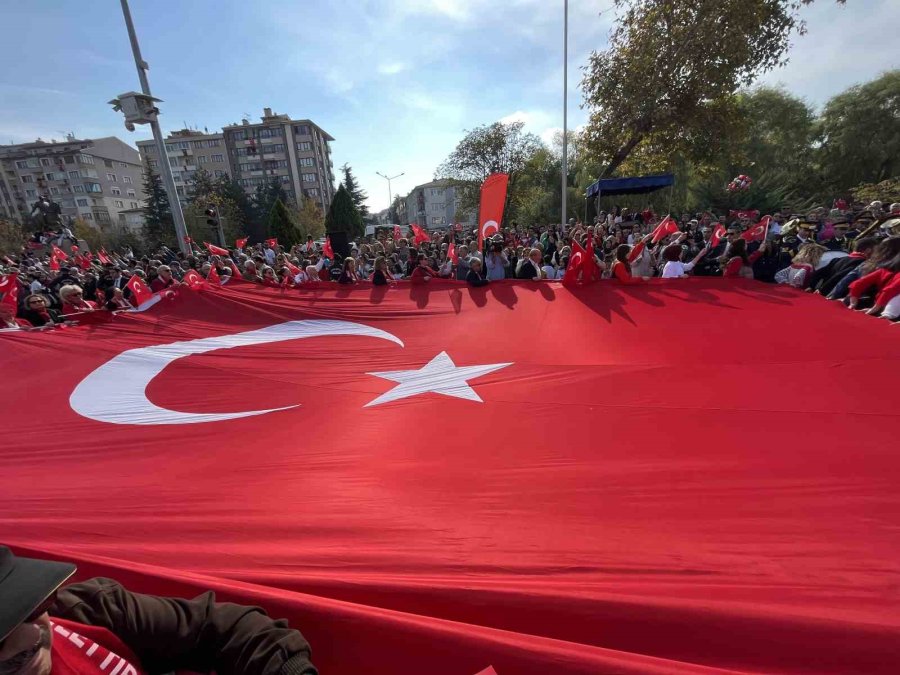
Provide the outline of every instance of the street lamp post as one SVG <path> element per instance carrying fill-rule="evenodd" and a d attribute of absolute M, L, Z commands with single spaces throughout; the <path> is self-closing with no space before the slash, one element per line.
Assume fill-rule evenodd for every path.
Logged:
<path fill-rule="evenodd" d="M 392 200 L 391 181 L 404 175 L 405 175 L 405 171 L 392 177 L 387 176 L 379 172 L 375 173 L 387 181 L 388 185 L 389 196 L 388 207 L 388 213 L 392 205 Z"/>
<path fill-rule="evenodd" d="M 186 242 L 187 232 L 184 217 L 166 152 L 165 145 L 160 127 L 154 116 L 149 122 L 156 145 L 163 182 L 169 201 L 179 246 L 181 251 L 187 255 L 191 253 L 190 245 Z M 146 73 L 149 66 L 142 58 L 138 41 L 132 20 L 127 0 L 121 0 L 121 4 L 136 66 L 143 94 L 148 97 L 152 97 Z"/>
<path fill-rule="evenodd" d="M 561 219 L 561 224 L 565 225 L 567 221 L 567 108 L 567 74 L 568 32 L 568 0 L 564 0 L 564 43 L 563 66 L 564 76 L 563 99 L 563 118 L 562 167 L 561 184 L 562 188 L 561 207 L 562 212 Z"/>

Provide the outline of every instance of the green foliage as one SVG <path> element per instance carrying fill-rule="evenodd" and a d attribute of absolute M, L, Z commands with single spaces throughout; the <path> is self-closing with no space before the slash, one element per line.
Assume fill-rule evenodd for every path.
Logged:
<path fill-rule="evenodd" d="M 187 182 L 187 193 L 189 202 L 193 203 L 199 200 L 207 200 L 209 195 L 216 193 L 218 186 L 212 175 L 205 169 L 202 168 L 195 171 Z"/>
<path fill-rule="evenodd" d="M 215 191 L 224 198 L 230 200 L 236 208 L 236 212 L 235 216 L 237 220 L 236 224 L 238 229 L 245 233 L 249 233 L 249 227 L 254 221 L 256 215 L 252 201 L 243 188 L 237 181 L 226 174 L 215 181 Z"/>
<path fill-rule="evenodd" d="M 366 204 L 367 194 L 358 184 L 352 173 L 350 165 L 345 163 L 341 168 L 344 178 L 343 183 L 351 197 L 361 216 L 365 219 L 369 214 Z"/>
<path fill-rule="evenodd" d="M 336 192 L 325 221 L 325 232 L 347 232 L 351 239 L 360 236 L 364 233 L 364 226 L 363 221 L 349 193 L 342 183 Z"/>
<path fill-rule="evenodd" d="M 900 70 L 893 70 L 863 85 L 852 87 L 828 101 L 823 111 L 819 125 L 821 148 L 821 163 L 827 185 L 835 191 L 864 183 L 877 183 L 900 174 Z"/>
<path fill-rule="evenodd" d="M 148 164 L 144 169 L 144 178 L 143 189 L 147 197 L 144 212 L 143 238 L 149 248 L 154 249 L 162 244 L 172 247 L 176 246 L 176 238 L 169 200 L 159 175 L 151 171 Z"/>
<path fill-rule="evenodd" d="M 279 199 L 274 203 L 269 215 L 267 226 L 267 230 L 274 237 L 278 239 L 279 244 L 283 246 L 287 249 L 305 240 L 305 238 L 302 234 L 294 216 L 286 205 Z"/>
<path fill-rule="evenodd" d="M 318 205 L 313 199 L 304 196 L 301 201 L 301 205 L 296 216 L 297 224 L 304 242 L 306 236 L 311 236 L 315 239 L 323 236 L 325 232 L 325 219 Z"/>
<path fill-rule="evenodd" d="M 267 228 L 270 214 L 277 200 L 286 205 L 293 205 L 293 201 L 288 196 L 279 179 L 272 178 L 268 183 L 257 186 L 252 202 L 254 215 L 253 223 L 246 231 L 255 242 L 273 235 Z"/>
<path fill-rule="evenodd" d="M 479 203 L 480 186 L 491 173 L 500 172 L 509 174 L 508 201 L 513 202 L 518 199 L 519 179 L 528 162 L 543 146 L 539 138 L 532 134 L 523 132 L 524 122 L 514 122 L 507 124 L 498 122 L 468 131 L 463 139 L 436 171 L 435 178 L 448 178 L 455 187 L 460 198 L 459 212 L 476 212 Z"/>
<path fill-rule="evenodd" d="M 393 224 L 403 225 L 407 224 L 404 217 L 404 222 L 401 222 L 401 213 L 402 209 L 401 205 L 403 201 L 399 195 L 396 195 L 389 209 L 389 222 Z"/>
<path fill-rule="evenodd" d="M 26 233 L 22 226 L 10 220 L 0 218 L 0 255 L 14 254 L 18 255 L 24 245 L 26 238 Z"/>
<path fill-rule="evenodd" d="M 104 236 L 104 232 L 90 225 L 84 220 L 80 218 L 76 218 L 72 224 L 72 231 L 76 238 L 86 242 L 92 251 L 96 251 L 100 248 L 105 245 Z"/>
<path fill-rule="evenodd" d="M 873 201 L 880 201 L 884 204 L 888 204 L 900 202 L 900 177 L 894 177 L 876 184 L 869 183 L 860 185 L 850 190 L 854 200 L 867 205 Z"/>
<path fill-rule="evenodd" d="M 611 175 L 640 145 L 647 142 L 700 159 L 716 157 L 720 140 L 726 137 L 735 113 L 733 96 L 741 86 L 749 86 L 758 76 L 784 62 L 792 33 L 804 30 L 796 12 L 804 0 L 614 0 L 619 13 L 606 50 L 591 53 L 582 83 L 586 107 L 591 111 L 586 135 L 589 147 L 605 161 L 601 176 Z M 707 40 L 696 37 L 709 35 L 712 28 L 716 33 Z"/>
<path fill-rule="evenodd" d="M 758 209 L 763 214 L 772 214 L 785 206 L 794 212 L 805 212 L 815 205 L 815 200 L 795 192 L 786 184 L 783 173 L 777 171 L 767 172 L 763 171 L 752 177 L 753 182 L 749 190 L 733 193 L 727 191 L 720 174 L 716 174 L 704 180 L 698 181 L 690 191 L 688 202 L 680 205 L 676 212 L 682 210 L 690 212 L 706 209 L 710 209 L 719 214 L 726 213 L 730 210 Z"/>

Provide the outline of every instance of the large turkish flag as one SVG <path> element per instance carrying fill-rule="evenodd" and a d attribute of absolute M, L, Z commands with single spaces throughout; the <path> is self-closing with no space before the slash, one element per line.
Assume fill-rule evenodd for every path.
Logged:
<path fill-rule="evenodd" d="M 569 290 L 556 283 L 503 282 L 477 289 L 454 283 L 282 291 L 248 284 L 183 291 L 142 313 L 118 315 L 108 323 L 40 333 L 0 333 L 0 367 L 4 376 L 0 454 L 0 540 L 21 552 L 76 560 L 82 575 L 111 575 L 135 590 L 184 595 L 212 587 L 224 599 L 262 605 L 304 631 L 323 674 L 418 673 L 472 675 L 491 666 L 498 675 L 551 673 L 698 672 L 894 672 L 900 655 L 897 414 L 897 328 L 793 289 L 740 280 L 690 279 L 624 287 L 608 281 Z"/>

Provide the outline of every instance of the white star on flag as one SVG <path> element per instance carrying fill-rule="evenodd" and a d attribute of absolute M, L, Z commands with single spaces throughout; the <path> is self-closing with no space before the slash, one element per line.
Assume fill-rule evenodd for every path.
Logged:
<path fill-rule="evenodd" d="M 419 394 L 431 392 L 468 400 L 483 402 L 479 396 L 469 385 L 467 380 L 474 379 L 511 365 L 513 363 L 505 363 L 474 366 L 457 367 L 446 352 L 442 352 L 419 370 L 410 370 L 366 373 L 399 383 L 394 387 L 363 407 L 369 407 L 414 396 Z"/>

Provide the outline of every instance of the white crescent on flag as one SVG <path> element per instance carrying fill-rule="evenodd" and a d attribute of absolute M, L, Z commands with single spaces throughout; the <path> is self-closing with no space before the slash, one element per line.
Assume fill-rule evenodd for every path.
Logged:
<path fill-rule="evenodd" d="M 186 424 L 221 421 L 259 415 L 293 408 L 298 406 L 227 413 L 188 413 L 163 408 L 152 403 L 146 396 L 146 389 L 150 382 L 170 364 L 183 357 L 223 349 L 323 336 L 356 335 L 384 339 L 405 346 L 399 338 L 385 331 L 359 323 L 337 320 L 297 320 L 239 333 L 131 349 L 119 354 L 93 371 L 78 384 L 70 396 L 70 405 L 75 412 L 92 420 L 114 424 L 143 425 Z"/>
<path fill-rule="evenodd" d="M 488 220 L 482 225 L 481 230 L 482 238 L 485 239 L 495 234 L 499 231 L 499 226 L 497 222 L 493 220 Z"/>

